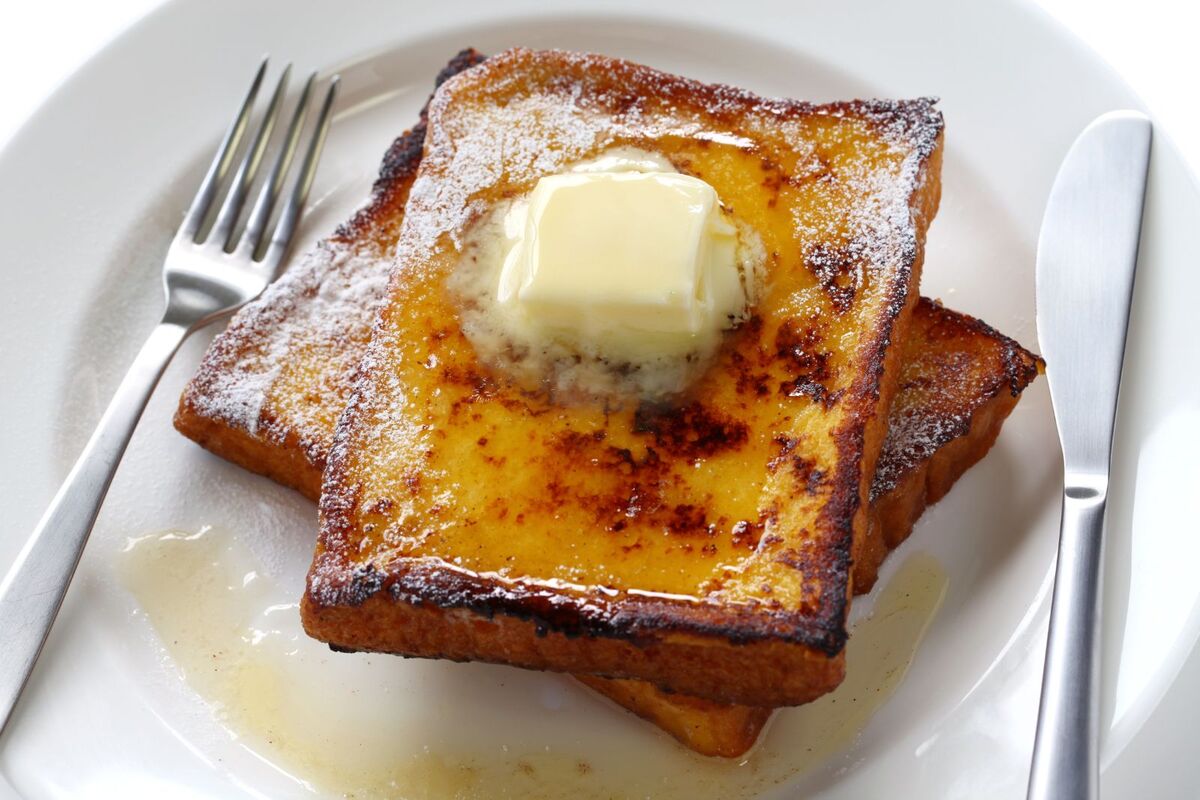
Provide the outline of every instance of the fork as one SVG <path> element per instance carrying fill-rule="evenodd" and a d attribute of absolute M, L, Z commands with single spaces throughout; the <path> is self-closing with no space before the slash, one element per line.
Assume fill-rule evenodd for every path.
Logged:
<path fill-rule="evenodd" d="M 264 57 L 245 98 L 228 129 L 168 251 L 163 270 L 166 307 L 161 320 L 138 353 L 79 458 L 0 585 L 0 733 L 5 728 L 49 634 L 113 476 L 140 417 L 160 377 L 185 338 L 200 327 L 230 314 L 259 295 L 278 273 L 291 244 L 305 206 L 328 130 L 338 83 L 337 75 L 330 80 L 294 186 L 272 229 L 270 223 L 294 159 L 309 112 L 317 74 L 310 75 L 300 95 L 276 157 L 239 235 L 239 223 L 247 197 L 268 149 L 287 90 L 291 66 L 285 68 L 231 180 L 226 180 L 245 139 L 268 64 Z M 229 183 L 211 226 L 205 224 Z"/>

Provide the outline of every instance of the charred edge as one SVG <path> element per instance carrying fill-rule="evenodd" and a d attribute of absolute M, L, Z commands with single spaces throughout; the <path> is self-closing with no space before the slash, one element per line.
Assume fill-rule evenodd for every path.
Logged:
<path fill-rule="evenodd" d="M 372 201 L 349 220 L 338 228 L 334 235 L 338 239 L 349 240 L 355 238 L 389 202 L 402 200 L 415 176 L 422 158 L 431 95 L 421 109 L 418 121 L 413 127 L 396 138 L 385 154 L 377 178 L 372 187 Z M 440 70 L 435 80 L 435 90 L 449 79 L 483 62 L 487 58 L 476 50 L 468 48 L 459 52 Z"/>
<path fill-rule="evenodd" d="M 888 290 L 888 299 L 880 332 L 863 348 L 865 367 L 861 376 L 848 388 L 847 424 L 832 433 L 838 455 L 836 469 L 827 484 L 831 493 L 817 521 L 817 530 L 825 539 L 828 557 L 824 565 L 835 576 L 849 576 L 852 560 L 854 518 L 864 501 L 869 501 L 870 486 L 864 487 L 861 473 L 867 427 L 878 398 L 897 321 L 908 307 L 916 305 L 915 288 L 910 285 L 919 253 L 918 220 L 914 219 L 906 230 L 897 233 L 901 237 L 899 260 L 894 281 Z M 920 141 L 916 146 L 920 167 L 910 188 L 909 208 L 913 208 L 923 185 L 929 180 L 929 160 L 939 146 L 943 119 L 930 100 L 908 104 L 915 116 L 903 124 L 921 129 L 914 134 Z M 828 615 L 826 621 L 837 620 L 837 636 L 844 642 L 847 637 L 845 622 L 849 601 L 844 581 L 822 581 L 821 602 Z M 859 108 L 872 108 L 872 103 L 857 103 Z"/>
<path fill-rule="evenodd" d="M 851 424 L 832 433 L 837 453 L 837 466 L 832 476 L 823 484 L 829 488 L 829 495 L 815 528 L 825 540 L 822 546 L 826 554 L 817 573 L 822 575 L 820 593 L 820 603 L 827 615 L 827 620 L 837 620 L 837 635 L 843 643 L 848 637 L 844 622 L 849 603 L 846 584 L 852 565 L 853 529 L 855 516 L 863 502 L 860 471 L 865 447 L 866 426 L 864 408 L 868 397 L 860 393 L 853 401 L 857 409 L 850 414 Z M 872 356 L 872 363 L 882 363 L 884 347 L 876 346 Z M 872 384 L 878 394 L 878 379 Z"/>
<path fill-rule="evenodd" d="M 962 340 L 965 347 L 973 348 L 977 343 L 988 348 L 988 358 L 999 357 L 1003 376 L 990 375 L 987 384 L 965 402 L 962 414 L 948 415 L 927 413 L 914 415 L 927 427 L 937 431 L 928 436 L 920 450 L 913 452 L 904 447 L 888 447 L 889 441 L 881 454 L 870 496 L 872 502 L 895 488 L 914 467 L 954 440 L 969 435 L 979 410 L 995 398 L 1005 386 L 1016 398 L 1038 374 L 1042 360 L 978 319 L 946 308 L 938 301 L 921 297 L 915 312 L 914 327 L 923 331 L 919 336 L 934 340 Z M 903 384 L 900 391 L 911 385 Z M 927 353 L 918 358 L 929 358 Z"/>
<path fill-rule="evenodd" d="M 924 162 L 934 153 L 944 129 L 944 117 L 936 107 L 939 99 L 935 97 L 923 97 L 898 101 L 877 99 L 840 102 L 824 107 L 838 109 L 845 113 L 866 118 L 887 140 L 907 142 L 913 149 L 919 161 Z"/>
<path fill-rule="evenodd" d="M 847 585 L 852 565 L 853 531 L 855 516 L 863 501 L 859 475 L 864 449 L 864 425 L 860 423 L 833 434 L 838 457 L 834 473 L 827 479 L 821 474 L 822 486 L 828 488 L 829 493 L 816 525 L 817 535 L 825 540 L 819 545 L 822 555 L 821 559 L 807 565 L 806 576 L 819 576 L 820 584 L 818 607 L 824 611 L 826 624 L 836 624 L 835 636 L 843 644 L 848 637 L 844 622 L 849 602 Z"/>
<path fill-rule="evenodd" d="M 835 626 L 794 613 L 771 611 L 759 606 L 732 607 L 628 595 L 611 596 L 599 593 L 579 597 L 517 583 L 505 585 L 477 576 L 425 564 L 383 577 L 374 565 L 357 570 L 337 586 L 325 585 L 320 592 L 310 592 L 309 599 L 316 607 L 357 606 L 379 592 L 386 592 L 392 601 L 417 606 L 430 605 L 440 609 L 462 609 L 489 620 L 502 615 L 534 624 L 537 635 L 559 634 L 570 638 L 591 637 L 630 641 L 640 645 L 651 644 L 665 634 L 684 633 L 721 639 L 737 646 L 775 640 L 818 650 L 835 657 L 844 647 L 845 634 L 838 616 Z M 832 573 L 817 572 L 827 578 Z"/>
<path fill-rule="evenodd" d="M 1045 368 L 1045 360 L 1026 349 L 1013 339 L 1003 334 L 982 320 L 964 313 L 948 309 L 939 301 L 921 296 L 919 302 L 918 313 L 926 314 L 935 318 L 939 324 L 944 324 L 972 332 L 998 342 L 1003 350 L 1003 359 L 1008 388 L 1013 397 L 1017 397 Z"/>
<path fill-rule="evenodd" d="M 554 633 L 570 638 L 592 637 L 629 641 L 641 646 L 656 643 L 664 634 L 683 633 L 720 639 L 737 646 L 773 640 L 814 649 L 833 657 L 842 651 L 846 637 L 840 613 L 812 618 L 812 608 L 790 612 L 769 609 L 760 604 L 733 606 L 681 602 L 666 598 L 596 592 L 580 596 L 517 582 L 503 582 L 426 563 L 406 566 L 403 570 L 383 569 L 372 563 L 341 573 L 333 580 L 309 586 L 307 601 L 314 610 L 360 606 L 376 595 L 385 594 L 393 602 L 446 610 L 461 609 L 488 620 L 501 616 L 533 623 L 538 637 Z M 824 581 L 832 581 L 840 565 L 821 561 L 808 567 Z M 354 647 L 330 642 L 333 647 Z"/>
<path fill-rule="evenodd" d="M 845 585 L 845 575 L 839 570 L 848 569 L 848 565 L 817 548 L 803 546 L 797 547 L 784 547 L 772 554 L 772 560 L 801 574 L 809 581 L 820 581 L 821 589 L 815 598 L 806 597 L 802 600 L 800 612 L 813 617 L 823 616 L 827 622 L 837 621 L 836 634 L 846 639 L 847 635 L 841 625 L 841 620 L 829 613 L 829 609 L 837 609 L 841 606 L 832 600 L 832 595 L 839 595 Z"/>
<path fill-rule="evenodd" d="M 389 184 L 397 179 L 414 175 L 421 159 L 424 140 L 427 127 L 429 103 L 432 94 L 421 109 L 418 123 L 410 130 L 396 140 L 385 155 L 378 179 L 372 189 L 376 192 L 384 191 Z M 472 48 L 467 48 L 456 54 L 438 73 L 435 80 L 434 91 L 441 87 L 447 80 L 485 61 L 487 57 Z"/>
<path fill-rule="evenodd" d="M 1005 368 L 1010 393 L 1012 397 L 1018 397 L 1023 391 L 1045 368 L 1045 361 L 1039 356 L 1033 355 L 1014 342 L 1010 342 L 1005 351 Z"/>

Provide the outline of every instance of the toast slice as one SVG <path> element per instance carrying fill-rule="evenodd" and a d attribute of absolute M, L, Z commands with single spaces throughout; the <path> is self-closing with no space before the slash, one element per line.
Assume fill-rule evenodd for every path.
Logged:
<path fill-rule="evenodd" d="M 424 153 L 401 226 L 392 279 L 332 450 L 323 482 L 319 540 L 301 610 L 307 632 L 337 647 L 649 680 L 669 690 L 751 706 L 807 703 L 842 679 L 852 561 L 865 539 L 869 493 L 899 372 L 899 351 L 916 299 L 924 236 L 939 196 L 942 118 L 929 100 L 816 105 L 765 99 L 599 56 L 512 50 L 445 82 L 430 105 Z M 713 185 L 735 218 L 759 234 L 768 257 L 767 290 L 687 396 L 672 405 L 560 403 L 548 392 L 531 390 L 482 364 L 459 321 L 464 308 L 449 286 L 454 273 L 475 263 L 462 255 L 477 220 L 502 200 L 529 191 L 538 179 L 619 146 L 653 150 Z"/>

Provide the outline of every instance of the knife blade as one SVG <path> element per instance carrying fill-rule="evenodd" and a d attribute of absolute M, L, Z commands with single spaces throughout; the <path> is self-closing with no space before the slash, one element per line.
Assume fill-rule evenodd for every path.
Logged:
<path fill-rule="evenodd" d="M 1105 114 L 1090 124 L 1072 145 L 1057 175 L 1048 200 L 1038 244 L 1036 275 L 1036 320 L 1064 461 L 1064 488 L 1059 547 L 1039 713 L 1028 791 L 1028 800 L 1095 800 L 1098 794 L 1099 677 L 1098 673 L 1099 611 L 1104 518 L 1118 394 L 1135 273 L 1153 129 L 1148 117 L 1131 110 Z"/>

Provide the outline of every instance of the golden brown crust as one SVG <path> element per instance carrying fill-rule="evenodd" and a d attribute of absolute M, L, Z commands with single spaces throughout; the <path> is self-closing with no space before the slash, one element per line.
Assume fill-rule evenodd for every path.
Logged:
<path fill-rule="evenodd" d="M 728 686 L 743 683 L 747 653 L 759 660 L 756 671 L 770 682 L 755 694 L 769 698 L 767 705 L 788 705 L 812 701 L 843 679 L 843 660 L 826 658 L 820 651 L 804 650 L 803 660 L 798 660 L 791 645 L 767 639 L 741 646 L 713 647 L 701 637 L 678 637 L 641 643 L 631 639 L 601 636 L 586 639 L 552 630 L 536 631 L 537 624 L 498 613 L 490 618 L 466 609 L 394 601 L 382 591 L 367 596 L 361 605 L 316 606 L 306 593 L 300 603 L 307 630 L 334 631 L 340 640 L 355 642 L 354 650 L 390 653 L 397 629 L 406 630 L 406 646 L 453 661 L 490 661 L 494 663 L 517 663 L 535 669 L 561 671 L 562 656 L 581 642 L 587 642 L 589 662 L 600 673 L 619 675 L 633 672 L 681 693 L 706 698 L 739 697 L 744 693 L 729 693 Z"/>
<path fill-rule="evenodd" d="M 805 702 L 835 686 L 841 677 L 853 543 L 866 531 L 866 495 L 886 429 L 885 410 L 895 389 L 899 356 L 889 343 L 904 334 L 916 297 L 924 233 L 939 198 L 941 118 L 928 101 L 855 102 L 824 106 L 757 98 L 729 87 L 707 86 L 599 56 L 511 51 L 449 81 L 433 100 L 424 159 L 408 207 L 389 299 L 379 318 L 355 394 L 341 420 L 323 485 L 320 540 L 302 612 L 308 633 L 338 646 L 424 656 L 498 661 L 528 667 L 644 678 L 679 691 L 722 700 L 774 705 Z M 788 415 L 806 423 L 749 423 L 753 435 L 797 436 L 796 455 L 818 464 L 803 481 L 790 469 L 768 479 L 765 532 L 742 564 L 695 599 L 634 582 L 627 588 L 565 587 L 539 571 L 527 579 L 503 577 L 487 566 L 459 568 L 459 558 L 487 552 L 484 535 L 530 537 L 526 505 L 514 519 L 505 506 L 479 520 L 482 499 L 441 501 L 445 474 L 452 492 L 478 491 L 514 472 L 456 444 L 482 430 L 481 443 L 500 430 L 499 422 L 454 416 L 462 401 L 481 414 L 504 407 L 504 430 L 529 428 L 531 458 L 556 445 L 559 411 L 479 372 L 441 284 L 451 259 L 448 238 L 463 235 L 463 209 L 522 188 L 557 164 L 595 152 L 617 129 L 628 143 L 653 135 L 659 148 L 671 136 L 670 153 L 713 182 L 740 210 L 789 220 L 800 211 L 785 200 L 755 213 L 750 196 L 721 172 L 735 159 L 782 163 L 819 142 L 826 148 L 816 160 L 849 205 L 829 204 L 819 180 L 774 187 L 775 196 L 807 198 L 803 223 L 847 231 L 848 239 L 778 239 L 780 248 L 800 246 L 818 286 L 805 295 L 809 310 L 828 308 L 827 316 L 763 315 L 764 328 L 743 330 L 730 352 L 756 352 L 793 322 L 807 327 L 843 370 L 836 382 L 814 396 L 806 384 L 782 382 Z M 604 409 L 604 437 L 641 436 L 647 458 L 666 463 L 686 505 L 697 459 L 652 451 L 632 418 Z M 562 494 L 551 524 L 582 525 L 592 511 Z M 859 334 L 859 345 L 849 349 L 825 327 L 843 315 Z M 812 284 L 807 271 L 773 271 L 775 291 Z M 753 137 L 754 157 L 730 145 L 698 144 L 706 135 Z M 446 380 L 426 385 L 428 363 L 469 376 L 461 388 Z M 526 468 L 548 475 L 587 465 L 569 457 L 546 455 L 555 473 L 531 461 Z M 850 303 L 827 268 L 863 282 Z M 487 125 L 491 115 L 526 114 L 522 130 Z M 479 150 L 506 154 L 503 171 L 469 160 Z M 425 453 L 418 478 L 408 479 L 402 452 Z M 459 530 L 475 523 L 468 549 L 455 549 Z M 767 406 L 739 406 L 741 415 L 774 414 Z M 817 138 L 779 137 L 788 124 Z M 789 362 L 783 353 L 765 368 L 783 371 Z M 418 550 L 396 550 L 396 542 L 420 541 Z M 603 121 L 594 128 L 578 128 L 591 117 Z M 484 174 L 479 186 L 459 184 Z"/>
<path fill-rule="evenodd" d="M 903 408 L 924 404 L 945 423 L 967 417 L 972 420 L 965 429 L 952 424 L 937 424 L 934 455 L 915 462 L 903 455 L 914 451 L 914 445 L 899 438 L 902 426 L 893 425 L 881 459 L 898 459 L 891 471 L 899 476 L 889 489 L 878 491 L 872 503 L 866 557 L 854 563 L 854 588 L 859 593 L 870 590 L 883 557 L 905 539 L 925 507 L 941 498 L 957 478 L 987 452 L 1023 389 L 1036 375 L 1041 360 L 981 322 L 922 298 L 915 312 L 904 351 L 907 367 L 894 407 Z M 688 747 L 706 755 L 737 757 L 749 749 L 769 716 L 771 709 L 723 704 L 677 694 L 664 693 L 645 682 L 580 675 L 579 680 L 668 732 Z M 317 488 L 303 489 L 303 475 L 311 475 L 310 486 L 320 478 L 294 448 L 253 440 L 256 448 L 246 457 L 229 444 L 242 438 L 221 421 L 199 419 L 214 432 L 214 440 L 225 443 L 219 453 L 260 473 L 270 474 L 256 454 L 262 452 L 281 474 L 284 485 L 302 484 L 301 491 L 316 500 Z M 965 356 L 991 376 L 977 384 L 952 379 L 948 370 L 958 371 Z M 908 399 L 904 394 L 916 392 L 919 384 L 934 390 Z"/>

